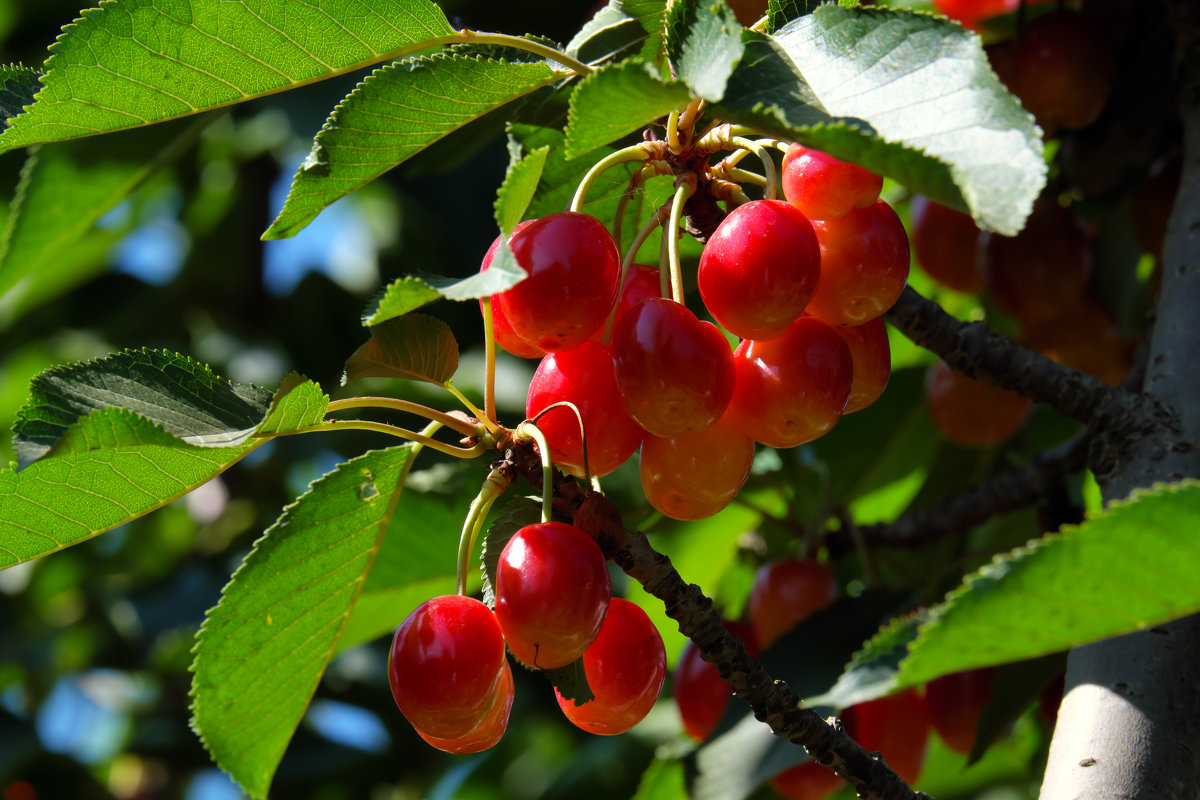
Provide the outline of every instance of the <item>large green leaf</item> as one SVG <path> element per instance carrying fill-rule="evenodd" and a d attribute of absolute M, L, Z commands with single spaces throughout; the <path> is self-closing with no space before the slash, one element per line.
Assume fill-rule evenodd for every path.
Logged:
<path fill-rule="evenodd" d="M 690 100 L 689 90 L 683 82 L 662 80 L 650 64 L 632 59 L 600 68 L 584 79 L 572 94 L 566 131 L 566 157 L 574 158 L 637 130 L 674 110 L 683 108 Z"/>
<path fill-rule="evenodd" d="M 1032 119 L 1000 83 L 990 68 L 977 36 L 946 20 L 902 10 L 842 7 L 828 2 L 782 28 L 774 36 L 745 32 L 747 51 L 729 82 L 724 100 L 715 108 L 718 115 L 758 127 L 782 138 L 799 140 L 892 177 L 940 202 L 968 209 L 982 226 L 1011 236 L 1020 229 L 1046 178 L 1041 139 Z"/>
<path fill-rule="evenodd" d="M 50 457 L 39 459 L 20 471 L 0 470 L 0 569 L 66 548 L 158 508 L 214 477 L 253 450 L 257 443 L 228 447 L 203 447 L 187 445 L 154 424 L 128 410 L 110 407 L 95 411 L 63 429 Z"/>
<path fill-rule="evenodd" d="M 977 571 L 930 613 L 930 622 L 921 628 L 898 675 L 899 686 L 917 686 L 937 676 L 980 666 L 1028 659 L 1152 626 L 1200 611 L 1200 546 L 1192 534 L 1200 525 L 1200 483 L 1188 481 L 1140 492 L 1077 527 L 1039 539 Z"/>
<path fill-rule="evenodd" d="M 564 76 L 544 62 L 512 62 L 458 54 L 441 54 L 388 65 L 373 72 L 338 105 L 314 140 L 312 151 L 294 177 L 285 205 L 263 238 L 284 238 L 295 235 L 326 206 L 386 172 L 442 138 L 499 107 Z"/>
<path fill-rule="evenodd" d="M 645 44 L 648 32 L 639 21 L 630 15 L 619 0 L 611 0 L 608 4 L 597 12 L 570 41 L 565 50 L 567 54 L 587 63 L 611 60 Z"/>
<path fill-rule="evenodd" d="M 331 0 L 320 3 L 265 3 L 248 0 L 103 0 L 97 8 L 87 9 L 53 43 L 36 100 L 26 113 L 14 118 L 0 139 L 0 150 L 140 126 L 239 102 L 341 74 L 418 48 L 424 40 L 454 35 L 443 13 L 429 0 Z"/>
<path fill-rule="evenodd" d="M 368 377 L 398 378 L 444 384 L 452 377 L 457 367 L 459 354 L 457 343 L 448 325 L 439 319 L 413 314 L 392 319 L 371 328 L 372 337 L 357 350 L 346 363 L 345 383 Z"/>
<path fill-rule="evenodd" d="M 364 325 L 375 326 L 394 318 L 399 317 L 438 299 L 459 301 L 479 299 L 511 288 L 526 277 L 527 273 L 510 257 L 509 262 L 494 261 L 488 270 L 462 279 L 428 275 L 409 275 L 393 281 L 376 300 L 363 318 Z"/>
<path fill-rule="evenodd" d="M 745 46 L 741 35 L 742 29 L 735 14 L 726 3 L 706 0 L 679 1 L 673 4 L 668 13 L 667 22 L 667 48 L 674 72 L 691 90 L 694 95 L 710 102 L 722 100 L 727 80 L 743 54 Z"/>
<path fill-rule="evenodd" d="M 219 604 L 210 610 L 197 638 L 192 691 L 193 726 L 218 765 L 254 797 L 265 797 L 272 777 L 332 655 L 387 528 L 412 457 L 413 446 L 407 445 L 367 453 L 343 464 L 311 486 L 260 539 L 224 590 Z"/>

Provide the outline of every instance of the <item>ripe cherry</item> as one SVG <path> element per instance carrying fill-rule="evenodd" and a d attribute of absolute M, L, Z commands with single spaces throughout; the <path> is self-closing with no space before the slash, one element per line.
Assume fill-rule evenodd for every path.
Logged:
<path fill-rule="evenodd" d="M 748 615 L 757 643 L 765 649 L 778 638 L 800 622 L 833 603 L 837 595 L 837 583 L 831 572 L 819 563 L 809 559 L 790 558 L 762 565 L 757 572 L 748 602 Z"/>
<path fill-rule="evenodd" d="M 961 292 L 978 292 L 982 285 L 982 278 L 977 265 L 978 243 L 981 231 L 969 215 L 919 196 L 913 196 L 910 205 L 912 238 L 911 243 L 917 261 L 929 276 L 943 285 Z"/>
<path fill-rule="evenodd" d="M 829 431 L 840 417 L 849 396 L 853 378 L 851 351 L 845 340 L 829 325 L 814 317 L 804 316 L 797 320 L 782 337 L 765 342 L 744 340 L 735 351 L 734 362 L 736 377 L 728 414 L 746 435 L 767 446 L 780 448 L 793 447 L 815 439 Z"/>
<path fill-rule="evenodd" d="M 503 665 L 501 678 L 491 708 L 480 723 L 468 733 L 460 737 L 448 739 L 437 738 L 429 735 L 417 728 L 417 733 L 430 745 L 440 750 L 456 754 L 476 753 L 494 746 L 502 738 L 507 726 L 514 696 L 513 678 L 509 664 L 506 660 Z"/>
<path fill-rule="evenodd" d="M 514 355 L 525 358 L 540 358 L 545 352 L 517 335 L 499 303 L 499 294 L 494 294 L 490 298 L 493 320 L 493 337 L 498 345 Z M 489 269 L 502 241 L 502 236 L 498 236 L 489 247 L 482 261 L 480 273 Z M 516 226 L 514 233 L 528 226 L 533 221 L 523 221 Z M 483 301 L 480 300 L 481 313 L 484 311 Z"/>
<path fill-rule="evenodd" d="M 886 326 L 880 317 L 858 326 L 836 328 L 850 347 L 853 370 L 853 378 L 849 398 L 843 413 L 848 414 L 862 409 L 874 403 L 881 395 L 890 377 L 891 355 Z"/>
<path fill-rule="evenodd" d="M 701 432 L 670 438 L 648 435 L 642 443 L 639 459 L 639 469 L 643 490 L 651 505 L 666 516 L 680 520 L 696 520 L 711 516 L 727 506 L 738 493 L 748 477 L 754 455 L 754 441 L 739 430 L 727 415 L 711 427 Z"/>
<path fill-rule="evenodd" d="M 731 687 L 720 678 L 719 670 L 716 665 L 704 660 L 695 644 L 689 640 L 685 645 L 672 675 L 674 695 L 686 733 L 698 742 L 708 738 L 716 728 L 727 707 L 731 694 Z M 759 654 L 752 629 L 745 623 L 727 621 L 725 625 L 730 634 L 741 639 L 750 657 L 757 658 Z"/>
<path fill-rule="evenodd" d="M 615 326 L 612 339 L 612 353 L 616 380 L 630 414 L 647 432 L 659 436 L 675 436 L 698 432 L 713 425 L 727 409 L 734 384 L 733 356 L 728 343 L 715 325 L 698 319 L 683 305 L 664 298 L 651 298 L 636 304 Z"/>
<path fill-rule="evenodd" d="M 632 264 L 627 272 L 617 301 L 614 319 L 614 323 L 619 320 L 635 305 L 645 299 L 661 297 L 659 267 L 636 264 Z M 604 325 L 591 338 L 595 341 L 603 341 Z"/>
<path fill-rule="evenodd" d="M 495 615 L 510 650 L 525 664 L 543 669 L 565 666 L 578 659 L 595 639 L 609 609 L 611 585 L 604 556 L 594 540 L 575 526 L 553 521 L 528 525 L 517 531 L 502 550 L 496 570 Z"/>
<path fill-rule="evenodd" d="M 879 752 L 888 765 L 908 784 L 917 781 L 924 758 L 928 734 L 928 724 L 923 700 L 920 695 L 910 689 L 896 694 L 852 706 L 842 712 L 841 719 L 848 735 L 868 751 Z M 772 787 L 789 800 L 818 800 L 830 794 L 842 785 L 842 781 L 831 771 L 814 761 L 809 761 L 786 770 L 771 780 Z"/>
<path fill-rule="evenodd" d="M 578 727 L 593 734 L 613 735 L 625 732 L 644 718 L 658 698 L 665 678 L 666 668 L 665 650 L 660 634 L 644 611 L 636 604 L 620 598 L 613 598 L 599 635 L 583 655 L 583 665 L 588 684 L 594 695 L 594 699 L 581 705 L 565 699 L 556 691 L 558 703 L 564 714 Z"/>
<path fill-rule="evenodd" d="M 928 406 L 934 421 L 950 441 L 969 447 L 988 447 L 1004 441 L 1022 427 L 1032 407 L 1031 401 L 1016 393 L 979 380 L 974 380 L 939 361 L 932 365 L 926 375 L 925 392 Z"/>
<path fill-rule="evenodd" d="M 868 208 L 879 199 L 883 178 L 860 166 L 840 160 L 822 151 L 805 147 L 799 144 L 792 144 L 785 154 L 782 163 L 782 188 L 787 201 L 811 220 L 825 220 L 839 218 L 855 208 Z"/>
<path fill-rule="evenodd" d="M 604 225 L 589 215 L 576 212 L 560 212 L 534 221 L 514 233 L 508 242 L 518 264 L 529 274 L 528 278 L 498 296 L 500 307 L 517 336 L 547 352 L 569 349 L 583 343 L 603 324 L 614 302 L 620 270 L 620 258 L 618 248 Z"/>
<path fill-rule="evenodd" d="M 742 338 L 765 340 L 782 335 L 804 310 L 817 287 L 820 270 L 820 252 L 812 223 L 791 204 L 777 200 L 757 200 L 738 206 L 722 221 L 706 244 L 700 259 L 697 276 L 698 287 L 706 308 L 725 329 Z"/>
<path fill-rule="evenodd" d="M 949 748 L 960 753 L 969 753 L 974 745 L 981 711 L 992 700 L 991 683 L 995 670 L 992 666 L 945 675 L 931 681 L 926 685 L 925 702 L 930 723 Z"/>
<path fill-rule="evenodd" d="M 868 208 L 855 209 L 838 219 L 814 220 L 813 224 L 821 250 L 821 268 L 817 288 L 807 308 L 807 313 L 834 325 L 858 325 L 880 316 L 896 302 L 907 281 L 910 258 L 907 234 L 895 211 L 884 200 L 878 200 Z"/>
<path fill-rule="evenodd" d="M 1070 211 L 1060 206 L 1053 197 L 1044 196 L 1036 201 L 1025 228 L 1013 238 L 986 232 L 979 238 L 984 280 L 988 293 L 999 308 L 1016 319 L 1032 334 L 1034 328 L 1053 326 L 1063 311 L 1079 301 L 1091 276 L 1091 255 L 1088 243 Z"/>
<path fill-rule="evenodd" d="M 995 16 L 1007 13 L 1015 9 L 1018 3 L 1013 0 L 934 0 L 933 5 L 938 12 L 952 19 L 960 22 L 965 28 L 978 31 L 982 26 L 982 20 Z"/>
<path fill-rule="evenodd" d="M 587 435 L 588 459 L 592 476 L 602 476 L 610 473 L 632 456 L 646 433 L 629 414 L 614 375 L 612 356 L 607 346 L 588 341 L 573 349 L 545 355 L 534 374 L 527 394 L 526 413 L 530 419 L 553 403 L 567 401 L 575 404 L 580 412 Z M 584 475 L 583 445 L 578 419 L 569 407 L 558 407 L 541 416 L 537 423 L 550 445 L 552 459 L 560 468 L 577 476 Z"/>
<path fill-rule="evenodd" d="M 408 721 L 423 734 L 441 739 L 455 739 L 469 735 L 492 711 L 505 667 L 504 639 L 496 617 L 481 601 L 458 595 L 434 597 L 417 607 L 397 630 L 390 651 L 388 669 L 389 682 L 397 705 Z"/>
<path fill-rule="evenodd" d="M 1115 57 L 1104 30 L 1091 16 L 1068 10 L 1049 12 L 1035 19 L 1020 31 L 1014 54 L 1014 92 L 1050 136 L 1059 127 L 1073 130 L 1085 127 L 1097 119 L 1106 105 L 1116 67 Z"/>

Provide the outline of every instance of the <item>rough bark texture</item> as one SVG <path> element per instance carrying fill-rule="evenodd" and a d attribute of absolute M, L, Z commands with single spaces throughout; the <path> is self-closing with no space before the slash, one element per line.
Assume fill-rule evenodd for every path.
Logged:
<path fill-rule="evenodd" d="M 1150 630 L 1079 648 L 1071 652 L 1068 664 L 1066 694 L 1060 711 L 1041 794 L 1042 800 L 1101 798 L 1117 800 L 1167 800 L 1196 797 L 1200 783 L 1200 685 L 1196 680 L 1196 665 L 1200 660 L 1200 619 L 1192 617 Z M 1123 438 L 1102 429 L 1098 449 L 1111 469 L 1097 475 L 1106 501 L 1124 497 L 1137 488 L 1200 474 L 1200 388 L 1200 372 L 1194 359 L 1200 351 L 1200 327 L 1195 318 L 1200 295 L 1200 9 L 1194 0 L 1175 0 L 1169 6 L 1178 40 L 1176 62 L 1179 67 L 1180 110 L 1184 125 L 1184 162 L 1182 182 L 1169 227 L 1165 249 L 1162 290 L 1151 340 L 1144 391 L 1173 413 L 1178 424 L 1153 436 Z"/>

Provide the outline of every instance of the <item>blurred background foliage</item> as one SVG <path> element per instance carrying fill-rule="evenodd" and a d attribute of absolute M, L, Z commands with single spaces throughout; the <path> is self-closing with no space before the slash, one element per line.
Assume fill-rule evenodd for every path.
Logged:
<path fill-rule="evenodd" d="M 179 157 L 113 210 L 60 260 L 64 291 L 35 304 L 0 297 L 0 419 L 7 429 L 25 399 L 30 377 L 50 366 L 130 348 L 163 348 L 194 356 L 228 378 L 272 387 L 293 369 L 337 393 L 344 359 L 367 338 L 359 316 L 385 282 L 412 271 L 469 276 L 496 232 L 491 207 L 507 161 L 499 119 L 450 140 L 328 209 L 295 239 L 264 243 L 258 238 L 280 208 L 293 172 L 328 112 L 362 77 L 361 73 L 241 105 L 208 119 Z M 49 558 L 0 572 L 0 799 L 87 798 L 219 800 L 242 795 L 212 764 L 187 724 L 192 637 L 240 560 L 293 496 L 339 461 L 386 442 L 361 434 L 283 438 L 167 508 Z M 1072 424 L 1045 410 L 1005 448 L 971 452 L 942 441 L 923 407 L 921 379 L 929 355 L 896 338 L 893 382 L 881 402 L 811 447 L 759 454 L 752 482 L 737 504 L 713 519 L 683 526 L 652 514 L 628 465 L 605 482 L 633 525 L 650 531 L 687 580 L 703 585 L 730 618 L 739 614 L 758 564 L 795 549 L 815 511 L 833 503 L 862 523 L 888 520 L 907 508 L 927 506 L 1070 435 Z M 614 738 L 589 737 L 564 721 L 543 679 L 520 673 L 512 725 L 499 747 L 474 757 L 451 757 L 425 747 L 394 708 L 386 683 L 386 640 L 346 652 L 334 661 L 276 777 L 272 796 L 283 798 L 632 798 L 653 755 L 688 750 L 669 695 L 634 733 Z M 833 564 L 849 597 L 886 588 L 897 610 L 935 601 L 968 570 L 1039 532 L 1047 521 L 1032 510 L 999 519 L 962 539 L 872 554 L 868 570 L 860 552 L 843 553 Z M 1013 723 L 1012 734 L 973 767 L 935 741 L 921 786 L 941 797 L 1033 798 L 1048 732 L 1029 712 Z M 589 2 L 449 0 L 443 4 L 455 25 L 568 40 L 593 10 Z M 0 0 L 0 62 L 39 65 L 62 25 L 80 11 L 74 0 Z M 447 464 L 428 453 L 405 491 L 427 494 L 461 518 L 484 475 L 482 464 Z M 820 657 L 785 640 L 772 656 L 772 670 L 797 686 L 828 684 L 858 644 L 831 637 Z M 429 309 L 452 325 L 465 355 L 455 384 L 479 395 L 482 331 L 476 304 L 441 304 Z M 532 363 L 503 358 L 497 395 L 503 419 L 520 419 Z M 684 642 L 660 607 L 617 574 L 617 584 L 653 614 L 673 662 Z M 912 283 L 964 318 L 981 313 L 976 298 L 938 289 L 915 270 Z M 148 152 L 193 122 L 185 122 L 117 136 Z M 0 188 L 12 197 L 26 152 L 0 157 Z M 446 405 L 427 389 L 384 383 L 377 388 Z M 846 613 L 869 635 L 880 620 L 848 602 Z M 1075 480 L 1061 489 L 1074 504 L 1093 499 L 1095 491 Z M 889 186 L 890 196 L 906 214 L 903 189 Z M 103 149 L 112 143 L 94 140 L 79 145 Z M 5 435 L 0 456 L 13 456 Z"/>

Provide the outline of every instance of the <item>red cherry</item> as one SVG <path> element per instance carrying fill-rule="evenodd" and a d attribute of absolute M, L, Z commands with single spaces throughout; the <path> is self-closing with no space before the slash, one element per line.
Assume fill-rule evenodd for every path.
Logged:
<path fill-rule="evenodd" d="M 747 611 L 758 645 L 766 649 L 778 638 L 800 622 L 833 603 L 837 595 L 837 583 L 831 572 L 817 562 L 807 559 L 790 558 L 766 564 L 757 571 L 749 599 Z"/>
<path fill-rule="evenodd" d="M 870 405 L 880 397 L 889 380 L 891 363 L 889 342 L 886 327 L 881 317 L 857 326 L 836 328 L 850 348 L 853 371 L 853 378 L 849 398 L 842 414 L 852 413 Z"/>
<path fill-rule="evenodd" d="M 493 336 L 498 345 L 514 355 L 525 358 L 540 358 L 544 351 L 519 337 L 513 329 L 498 300 L 500 294 L 493 294 L 490 298 L 493 320 Z M 502 236 L 498 236 L 489 247 L 482 261 L 480 272 L 488 271 L 502 240 Z M 528 226 L 533 221 L 523 221 L 516 226 L 514 233 Z M 482 313 L 484 310 L 482 298 L 479 305 Z"/>
<path fill-rule="evenodd" d="M 910 258 L 907 234 L 894 210 L 882 199 L 867 208 L 853 210 L 841 218 L 813 222 L 821 251 L 821 269 L 817 289 L 807 309 L 808 314 L 835 325 L 857 325 L 880 316 L 896 302 L 907 280 Z"/>
<path fill-rule="evenodd" d="M 633 306 L 645 299 L 661 297 L 659 268 L 645 265 L 633 264 L 626 273 L 616 307 L 614 322 L 621 319 Z M 604 325 L 591 338 L 595 341 L 602 341 Z"/>
<path fill-rule="evenodd" d="M 602 325 L 613 305 L 620 271 L 619 251 L 607 229 L 593 217 L 579 212 L 563 212 L 544 216 L 515 232 L 508 242 L 518 264 L 530 275 L 527 279 L 499 295 L 499 304 L 514 332 L 522 339 L 548 352 L 570 349 L 584 342 Z"/>
<path fill-rule="evenodd" d="M 543 669 L 565 666 L 578 659 L 596 638 L 609 607 L 611 585 L 605 558 L 594 540 L 578 528 L 559 522 L 531 524 L 518 530 L 502 550 L 496 570 L 495 615 L 510 650 L 525 664 Z"/>
<path fill-rule="evenodd" d="M 949 748 L 963 754 L 969 753 L 974 745 L 981 711 L 992 700 L 991 683 L 995 670 L 992 666 L 945 675 L 929 682 L 925 691 L 925 703 L 930 723 Z"/>
<path fill-rule="evenodd" d="M 568 401 L 578 406 L 587 434 L 588 458 L 592 475 L 599 477 L 610 473 L 632 456 L 646 433 L 630 415 L 618 387 L 609 348 L 596 342 L 586 342 L 575 348 L 545 355 L 534 374 L 527 394 L 526 415 L 531 418 L 555 402 Z M 577 476 L 584 475 L 582 443 L 578 419 L 568 407 L 559 407 L 544 414 L 537 423 L 550 445 L 552 459 L 560 468 Z"/>
<path fill-rule="evenodd" d="M 978 243 L 981 231 L 969 215 L 919 196 L 913 196 L 910 205 L 912 237 L 911 242 L 916 259 L 928 275 L 943 285 L 961 292 L 978 292 L 982 285 L 982 278 L 977 265 Z"/>
<path fill-rule="evenodd" d="M 733 357 L 729 345 L 715 325 L 698 319 L 684 306 L 665 298 L 650 298 L 637 304 L 617 323 L 612 336 L 612 351 L 616 380 L 631 416 L 648 432 L 658 436 L 675 436 L 698 432 L 713 425 L 722 415 L 728 406 L 734 383 Z"/>
<path fill-rule="evenodd" d="M 950 441 L 969 447 L 987 447 L 1003 442 L 1023 426 L 1032 406 L 1031 401 L 1015 393 L 982 381 L 971 379 L 938 360 L 927 372 L 925 383 L 926 400 L 934 421 Z"/>
<path fill-rule="evenodd" d="M 492 706 L 481 722 L 472 730 L 464 736 L 451 739 L 442 739 L 431 736 L 417 728 L 417 733 L 430 745 L 440 750 L 456 754 L 476 753 L 488 749 L 498 743 L 505 732 L 510 715 L 514 694 L 513 680 L 510 665 L 505 661 L 503 665 L 501 678 Z"/>
<path fill-rule="evenodd" d="M 1091 274 L 1091 255 L 1086 238 L 1070 211 L 1058 205 L 1054 198 L 1044 196 L 1036 202 L 1024 229 L 1013 238 L 987 232 L 980 237 L 980 250 L 985 283 L 988 293 L 999 308 L 1013 317 L 1027 329 L 1053 326 L 1066 309 L 1070 309 L 1083 295 Z"/>
<path fill-rule="evenodd" d="M 823 152 L 794 143 L 789 147 L 782 160 L 782 188 L 787 201 L 811 220 L 823 220 L 839 218 L 855 208 L 867 208 L 877 201 L 882 187 L 883 178 L 860 166 L 843 161 Z"/>
<path fill-rule="evenodd" d="M 782 337 L 765 342 L 744 340 L 735 351 L 734 362 L 736 377 L 728 414 L 746 435 L 767 446 L 779 448 L 793 447 L 824 435 L 837 423 L 849 397 L 853 376 L 850 348 L 835 329 L 818 319 L 806 316 L 796 321 Z"/>
<path fill-rule="evenodd" d="M 674 695 L 686 733 L 698 742 L 707 739 L 715 729 L 723 715 L 731 694 L 731 687 L 720 678 L 719 669 L 713 664 L 704 660 L 695 644 L 689 640 L 685 645 L 672 675 Z M 759 652 L 750 626 L 744 623 L 726 621 L 725 626 L 731 634 L 741 639 L 749 655 L 757 659 Z"/>
<path fill-rule="evenodd" d="M 696 520 L 711 516 L 727 506 L 738 493 L 748 477 L 754 454 L 754 441 L 739 430 L 726 416 L 711 427 L 698 433 L 669 438 L 648 435 L 642 443 L 639 459 L 639 469 L 643 490 L 651 505 L 666 516 L 680 520 Z"/>
<path fill-rule="evenodd" d="M 492 710 L 505 665 L 504 639 L 496 617 L 483 603 L 469 597 L 451 595 L 432 598 L 413 611 L 395 633 L 389 657 L 388 674 L 393 695 L 399 708 L 409 722 L 422 733 L 441 739 L 455 739 L 469 735 Z"/>
<path fill-rule="evenodd" d="M 1115 57 L 1104 30 L 1091 16 L 1062 9 L 1039 16 L 1020 31 L 1014 54 L 1014 92 L 1049 135 L 1059 127 L 1073 130 L 1085 127 L 1097 119 L 1106 105 L 1116 67 Z"/>
<path fill-rule="evenodd" d="M 820 253 L 812 223 L 792 205 L 780 200 L 757 200 L 738 206 L 722 221 L 706 244 L 700 259 L 697 276 L 698 287 L 705 306 L 720 325 L 739 337 L 765 340 L 779 336 L 801 315 L 817 287 Z"/>
<path fill-rule="evenodd" d="M 915 691 L 907 690 L 893 695 L 853 706 L 843 711 L 841 718 L 848 734 L 865 749 L 879 753 L 890 767 L 908 784 L 914 783 L 920 774 L 928 735 L 928 726 L 923 699 Z M 809 761 L 786 770 L 773 778 L 770 784 L 788 800 L 818 800 L 830 794 L 843 784 L 836 774 L 814 761 Z"/>
<path fill-rule="evenodd" d="M 632 602 L 619 598 L 613 598 L 599 635 L 583 655 L 584 672 L 595 699 L 581 705 L 565 699 L 556 691 L 559 706 L 570 721 L 583 730 L 600 735 L 613 735 L 625 732 L 643 719 L 658 698 L 665 678 L 666 668 L 665 650 L 660 634 L 644 611 Z"/>
<path fill-rule="evenodd" d="M 952 19 L 960 22 L 965 28 L 977 31 L 981 29 L 982 20 L 1013 11 L 1019 5 L 1019 0 L 933 0 L 933 6 L 940 13 Z"/>

